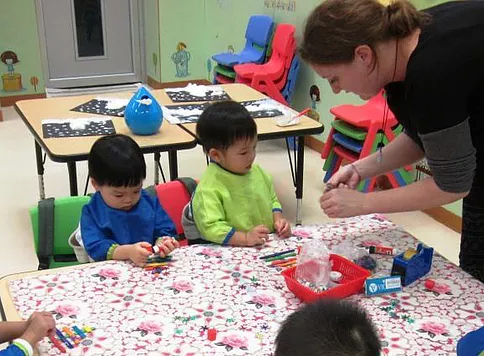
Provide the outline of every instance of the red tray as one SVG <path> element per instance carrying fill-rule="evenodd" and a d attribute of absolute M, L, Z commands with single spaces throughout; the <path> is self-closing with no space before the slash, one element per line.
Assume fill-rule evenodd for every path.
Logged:
<path fill-rule="evenodd" d="M 365 281 L 371 274 L 369 271 L 361 267 L 341 256 L 333 254 L 330 254 L 330 260 L 333 263 L 332 270 L 340 272 L 343 276 L 341 281 L 338 285 L 323 292 L 318 293 L 305 286 L 300 284 L 295 278 L 296 267 L 286 268 L 281 274 L 284 276 L 286 284 L 290 291 L 294 293 L 302 302 L 310 302 L 322 298 L 336 298 L 341 299 L 357 293 L 361 292 Z"/>

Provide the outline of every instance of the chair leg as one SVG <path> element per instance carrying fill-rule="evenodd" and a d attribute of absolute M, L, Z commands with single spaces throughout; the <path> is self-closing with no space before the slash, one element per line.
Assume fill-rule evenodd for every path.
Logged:
<path fill-rule="evenodd" d="M 84 194 L 82 195 L 86 196 L 87 194 L 89 179 L 89 175 L 88 173 L 86 180 L 84 192 Z"/>
<path fill-rule="evenodd" d="M 166 180 L 163 169 L 162 168 L 161 163 L 162 162 L 158 161 L 158 168 L 161 173 L 162 177 L 163 183 L 166 183 Z"/>

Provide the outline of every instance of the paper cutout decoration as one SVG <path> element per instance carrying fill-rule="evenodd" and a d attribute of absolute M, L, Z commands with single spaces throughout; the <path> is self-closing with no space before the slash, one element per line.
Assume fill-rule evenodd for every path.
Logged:
<path fill-rule="evenodd" d="M 71 111 L 94 114 L 113 116 L 119 117 L 123 117 L 125 108 L 129 101 L 129 99 L 109 98 L 103 98 L 99 97 L 91 100 L 83 104 L 71 109 Z"/>
<path fill-rule="evenodd" d="M 214 101 L 219 101 L 230 100 L 229 95 L 225 92 L 223 88 L 218 86 L 206 86 L 193 84 L 189 84 L 187 87 L 166 89 L 164 90 L 173 102 L 191 102 Z"/>
<path fill-rule="evenodd" d="M 74 118 L 68 118 L 66 119 L 52 119 L 42 120 L 42 126 L 43 138 L 64 138 L 73 137 L 96 136 L 102 136 L 116 133 L 113 123 L 111 119 L 89 118 L 84 119 Z"/>

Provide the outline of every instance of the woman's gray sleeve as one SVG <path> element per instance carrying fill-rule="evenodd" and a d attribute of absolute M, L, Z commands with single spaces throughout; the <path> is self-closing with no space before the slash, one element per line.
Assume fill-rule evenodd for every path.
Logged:
<path fill-rule="evenodd" d="M 470 131 L 469 120 L 467 119 L 462 122 L 452 127 L 438 131 L 425 134 L 419 134 L 420 139 L 422 140 L 423 146 L 428 163 L 437 186 L 444 191 L 454 193 L 462 193 L 467 192 L 471 189 L 476 166 L 476 151 L 473 145 Z"/>

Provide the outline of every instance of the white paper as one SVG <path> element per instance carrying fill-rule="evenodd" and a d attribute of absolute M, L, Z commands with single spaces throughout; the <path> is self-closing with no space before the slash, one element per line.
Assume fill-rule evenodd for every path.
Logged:
<path fill-rule="evenodd" d="M 218 86 L 208 86 L 193 84 L 189 83 L 186 87 L 176 88 L 171 88 L 165 89 L 165 91 L 170 92 L 178 92 L 185 91 L 194 96 L 201 97 L 205 97 L 210 91 L 212 96 L 217 96 L 222 95 L 224 94 L 224 90 L 222 87 Z"/>
<path fill-rule="evenodd" d="M 124 107 L 128 104 L 130 99 L 125 99 L 109 97 L 98 97 L 94 99 L 101 101 L 105 101 L 107 102 L 106 107 L 106 109 L 110 110 L 114 110 L 123 108 Z"/>
<path fill-rule="evenodd" d="M 106 121 L 110 121 L 111 119 L 89 118 L 65 118 L 63 119 L 48 119 L 42 120 L 42 124 L 61 124 L 68 123 L 70 126 L 72 130 L 83 130 L 87 127 L 86 126 L 93 122 L 101 123 L 105 123 Z"/>

